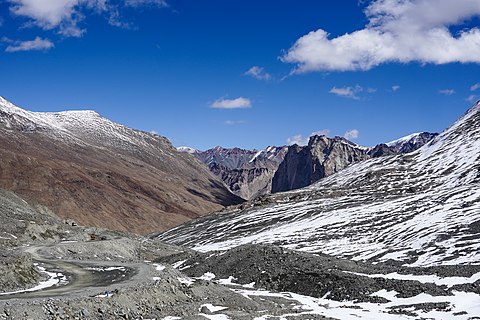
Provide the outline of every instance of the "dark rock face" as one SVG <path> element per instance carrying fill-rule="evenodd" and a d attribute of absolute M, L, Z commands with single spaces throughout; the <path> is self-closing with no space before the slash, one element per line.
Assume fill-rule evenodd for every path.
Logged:
<path fill-rule="evenodd" d="M 353 163 L 365 160 L 369 158 L 364 148 L 360 147 L 341 137 L 329 138 L 325 136 L 312 136 L 307 146 L 303 147 L 295 145 L 290 147 L 288 152 L 273 178 L 272 185 L 272 193 L 287 191 L 304 187 L 341 170 Z"/>
<path fill-rule="evenodd" d="M 309 185 L 312 181 L 313 163 L 312 156 L 307 148 L 301 146 L 295 145 L 289 147 L 286 155 L 275 174 L 272 181 L 272 193 L 294 189 Z"/>
<path fill-rule="evenodd" d="M 92 111 L 73 111 L 53 113 L 39 113 L 26 111 L 17 107 L 0 97 L 0 187 L 46 206 L 63 218 L 70 218 L 82 224 L 138 233 L 146 233 L 170 228 L 188 220 L 235 203 L 241 203 L 242 199 L 232 194 L 217 177 L 213 175 L 193 156 L 177 152 L 166 138 L 156 135 L 136 130 L 114 123 Z"/>

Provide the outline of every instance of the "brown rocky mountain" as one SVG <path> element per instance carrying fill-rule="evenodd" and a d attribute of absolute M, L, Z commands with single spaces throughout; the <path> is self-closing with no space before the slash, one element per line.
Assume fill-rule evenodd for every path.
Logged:
<path fill-rule="evenodd" d="M 177 152 L 166 138 L 154 134 L 138 131 L 110 121 L 91 111 L 72 111 L 53 113 L 28 112 L 17 107 L 0 96 L 0 188 L 9 190 L 48 207 L 61 217 L 72 219 L 83 225 L 89 225 L 144 234 L 154 231 L 165 230 L 188 220 L 232 204 L 239 203 L 243 200 L 230 193 L 221 180 L 211 174 L 207 168 L 191 155 Z"/>

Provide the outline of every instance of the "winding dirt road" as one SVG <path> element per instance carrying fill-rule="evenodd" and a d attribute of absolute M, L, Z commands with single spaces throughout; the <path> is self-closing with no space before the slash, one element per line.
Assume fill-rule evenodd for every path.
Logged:
<path fill-rule="evenodd" d="M 55 285 L 35 291 L 27 291 L 0 295 L 0 300 L 23 299 L 32 299 L 65 296 L 71 297 L 86 296 L 94 296 L 108 292 L 114 292 L 116 289 L 137 283 L 143 282 L 151 277 L 152 266 L 145 263 L 131 263 L 112 261 L 96 261 L 92 260 L 86 261 L 53 259 L 42 256 L 41 251 L 52 246 L 33 246 L 25 249 L 25 252 L 30 253 L 34 262 L 45 268 L 47 272 L 57 274 L 68 281 L 61 281 Z"/>

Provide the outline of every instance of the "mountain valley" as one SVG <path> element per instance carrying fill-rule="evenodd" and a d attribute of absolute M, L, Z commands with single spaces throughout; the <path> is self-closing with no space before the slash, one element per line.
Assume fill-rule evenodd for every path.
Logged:
<path fill-rule="evenodd" d="M 405 319 L 476 319 L 480 313 L 480 156 L 480 102 L 472 107 L 465 115 L 439 135 L 423 133 L 371 148 L 360 147 L 342 138 L 312 137 L 308 146 L 270 147 L 262 151 L 217 148 L 195 155 L 199 151 L 177 152 L 165 138 L 118 125 L 92 112 L 32 113 L 0 100 L 0 130 L 2 134 L 0 153 L 0 237 L 2 259 L 0 265 L 0 319 L 212 319 L 216 320 Z M 252 200 L 244 202 L 239 194 Z"/>

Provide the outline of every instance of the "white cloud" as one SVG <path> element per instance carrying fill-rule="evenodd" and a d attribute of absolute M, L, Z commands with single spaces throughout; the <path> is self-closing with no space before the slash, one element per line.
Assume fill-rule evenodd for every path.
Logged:
<path fill-rule="evenodd" d="M 302 146 L 303 146 L 308 144 L 309 137 L 304 137 L 300 134 L 298 134 L 291 137 L 287 138 L 287 143 L 288 145 L 292 145 L 296 144 Z"/>
<path fill-rule="evenodd" d="M 464 29 L 456 34 L 450 33 L 449 26 L 461 26 L 465 21 L 480 15 L 480 0 L 449 0 L 375 0 L 366 8 L 365 13 L 369 21 L 365 28 L 333 38 L 326 31 L 321 29 L 311 32 L 297 40 L 294 44 L 281 59 L 285 62 L 297 64 L 294 73 L 301 73 L 315 71 L 339 71 L 368 70 L 382 64 L 394 62 L 399 63 L 417 62 L 435 64 L 444 64 L 456 62 L 465 63 L 480 63 L 480 29 L 476 28 Z"/>
<path fill-rule="evenodd" d="M 269 80 L 271 79 L 271 75 L 265 71 L 263 67 L 255 66 L 254 66 L 249 69 L 249 70 L 245 72 L 245 75 L 247 75 L 259 80 Z"/>
<path fill-rule="evenodd" d="M 25 17 L 31 19 L 30 23 L 46 30 L 50 30 L 58 27 L 60 33 L 66 36 L 81 36 L 84 32 L 77 24 L 83 19 L 83 15 L 76 9 L 81 5 L 86 5 L 90 7 L 97 5 L 102 5 L 102 1 L 76 0 L 8 0 L 11 4 L 10 11 L 15 15 Z"/>
<path fill-rule="evenodd" d="M 360 99 L 357 94 L 363 91 L 362 87 L 358 85 L 354 86 L 356 87 L 340 87 L 342 88 L 333 87 L 329 92 L 338 96 L 358 100 Z"/>
<path fill-rule="evenodd" d="M 71 20 L 74 13 L 74 7 L 78 5 L 79 0 L 58 0 L 54 1 L 48 0 L 8 0 L 12 5 L 9 10 L 15 15 L 28 17 L 34 20 L 38 25 L 47 29 L 51 29 L 57 26 L 65 20 Z"/>
<path fill-rule="evenodd" d="M 32 50 L 42 51 L 46 51 L 54 47 L 54 44 L 48 39 L 43 39 L 37 36 L 34 40 L 24 41 L 14 41 L 6 39 L 3 40 L 11 44 L 4 50 L 7 52 L 34 51 Z"/>
<path fill-rule="evenodd" d="M 357 129 L 353 129 L 346 132 L 345 133 L 343 137 L 348 140 L 358 139 L 360 133 Z"/>
<path fill-rule="evenodd" d="M 391 88 L 393 92 L 397 92 L 396 91 L 400 90 L 401 87 L 398 85 L 393 85 Z"/>
<path fill-rule="evenodd" d="M 470 88 L 471 91 L 475 91 L 479 89 L 480 89 L 480 83 L 475 83 L 477 84 L 472 85 Z"/>
<path fill-rule="evenodd" d="M 134 7 L 138 7 L 147 5 L 154 6 L 167 7 L 168 5 L 166 1 L 164 0 L 125 0 L 125 4 L 128 6 Z"/>
<path fill-rule="evenodd" d="M 447 96 L 450 96 L 456 93 L 454 89 L 442 89 L 444 90 L 439 90 L 439 93 Z"/>
<path fill-rule="evenodd" d="M 251 108 L 252 104 L 249 98 L 239 97 L 239 98 L 233 99 L 219 99 L 215 100 L 211 106 L 211 107 L 217 109 L 234 109 L 247 108 Z"/>
<path fill-rule="evenodd" d="M 104 13 L 109 24 L 113 26 L 124 28 L 130 28 L 131 24 L 121 21 L 121 17 L 120 10 L 125 7 L 157 6 L 162 7 L 168 6 L 165 0 L 126 0 L 122 1 L 102 0 L 6 0 L 10 5 L 9 9 L 12 14 L 16 16 L 23 17 L 28 19 L 26 26 L 37 26 L 45 30 L 56 30 L 59 34 L 69 37 L 79 37 L 83 35 L 86 30 L 78 25 L 85 19 L 85 15 L 89 12 L 98 13 Z"/>
<path fill-rule="evenodd" d="M 292 145 L 296 144 L 302 146 L 304 146 L 308 144 L 310 137 L 315 136 L 315 135 L 320 136 L 324 135 L 327 136 L 330 134 L 330 130 L 326 129 L 318 131 L 316 131 L 311 133 L 308 137 L 304 137 L 300 134 L 295 135 L 291 137 L 287 138 L 287 145 Z"/>

